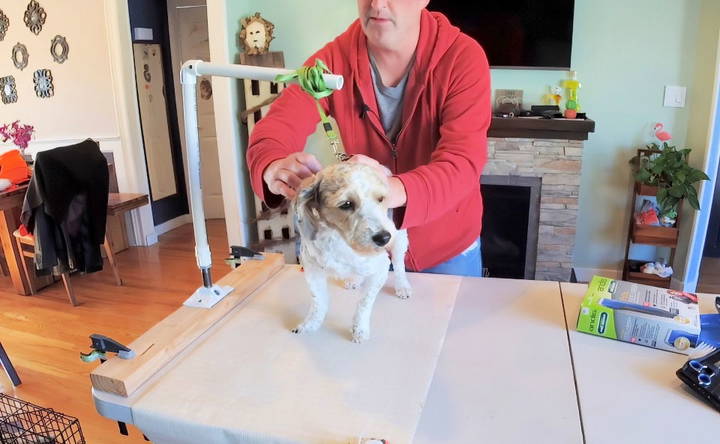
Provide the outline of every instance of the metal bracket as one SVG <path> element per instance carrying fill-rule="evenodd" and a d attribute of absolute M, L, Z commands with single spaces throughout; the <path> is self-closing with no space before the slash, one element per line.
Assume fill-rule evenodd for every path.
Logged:
<path fill-rule="evenodd" d="M 220 301 L 228 294 L 234 290 L 234 288 L 229 286 L 220 286 L 215 284 L 210 287 L 201 287 L 196 290 L 191 297 L 186 300 L 183 305 L 191 307 L 202 308 L 211 308 Z"/>

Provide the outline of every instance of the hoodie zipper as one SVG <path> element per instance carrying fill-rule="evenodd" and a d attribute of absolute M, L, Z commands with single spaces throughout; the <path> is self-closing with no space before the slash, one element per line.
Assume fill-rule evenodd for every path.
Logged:
<path fill-rule="evenodd" d="M 384 132 L 385 131 L 380 131 L 376 124 L 371 121 L 371 125 L 376 131 L 386 142 L 389 146 L 391 150 L 391 154 L 393 158 L 394 166 L 394 173 L 397 173 L 397 143 L 392 143 L 387 137 Z M 417 269 L 417 265 L 415 261 L 412 246 L 408 246 L 406 254 L 408 261 L 410 265 L 413 269 Z M 395 140 L 398 141 L 400 136 L 403 132 L 407 125 L 403 124 L 397 134 Z M 377 116 L 379 120 L 379 115 L 374 111 L 367 106 L 366 114 L 371 112 Z M 413 107 L 413 113 L 415 108 Z"/>
<path fill-rule="evenodd" d="M 397 149 L 397 143 L 393 143 L 387 136 L 384 131 L 380 131 L 376 123 L 371 121 L 371 125 L 381 137 L 385 140 L 391 151 L 391 155 L 393 159 L 393 172 L 397 174 L 397 167 L 398 169 L 397 160 L 398 156 Z M 373 113 L 379 120 L 380 118 L 377 112 L 368 107 L 366 113 Z M 396 136 L 395 140 L 397 141 L 400 135 L 404 129 L 406 125 L 403 125 Z"/>

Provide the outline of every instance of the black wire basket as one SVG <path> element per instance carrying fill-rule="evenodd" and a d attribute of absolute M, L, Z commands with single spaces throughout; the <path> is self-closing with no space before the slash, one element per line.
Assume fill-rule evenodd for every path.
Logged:
<path fill-rule="evenodd" d="M 4 394 L 0 394 L 0 444 L 84 444 L 85 442 L 78 419 L 69 416 Z"/>

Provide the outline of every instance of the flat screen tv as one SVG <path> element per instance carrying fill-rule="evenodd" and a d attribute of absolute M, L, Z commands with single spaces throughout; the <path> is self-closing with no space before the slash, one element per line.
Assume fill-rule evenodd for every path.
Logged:
<path fill-rule="evenodd" d="M 430 0 L 427 10 L 440 12 L 447 16 L 450 21 L 462 31 L 479 42 L 486 52 L 491 68 L 520 68 L 569 69 L 571 61 L 574 4 L 574 0 L 479 0 L 471 1 L 449 0 Z"/>

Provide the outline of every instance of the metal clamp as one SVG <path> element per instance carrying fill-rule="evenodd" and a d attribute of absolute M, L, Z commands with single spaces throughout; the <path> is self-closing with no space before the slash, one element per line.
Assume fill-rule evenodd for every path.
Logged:
<path fill-rule="evenodd" d="M 249 260 L 264 260 L 265 256 L 261 253 L 256 252 L 248 248 L 240 246 L 231 246 L 231 252 L 230 257 L 226 258 L 225 262 L 234 268 L 236 268 L 244 263 Z"/>
<path fill-rule="evenodd" d="M 90 337 L 92 342 L 91 347 L 92 351 L 89 353 L 80 353 L 81 360 L 85 362 L 92 362 L 99 359 L 103 362 L 107 359 L 106 353 L 115 353 L 120 359 L 132 359 L 135 355 L 134 351 L 122 344 L 106 336 L 98 334 L 92 334 Z"/>

